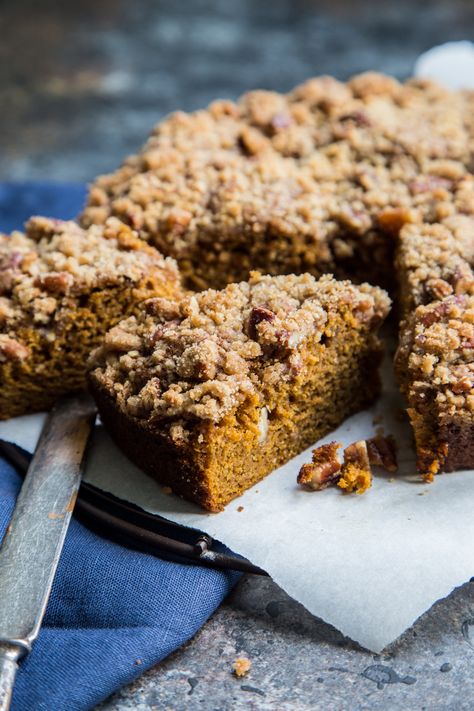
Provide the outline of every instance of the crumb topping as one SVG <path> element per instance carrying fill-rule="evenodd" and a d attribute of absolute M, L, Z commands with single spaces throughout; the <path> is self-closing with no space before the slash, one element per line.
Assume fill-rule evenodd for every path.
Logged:
<path fill-rule="evenodd" d="M 244 95 L 237 103 L 217 100 L 206 109 L 189 114 L 177 112 L 158 124 L 139 155 L 129 158 L 116 173 L 98 178 L 91 190 L 83 219 L 84 224 L 101 223 L 111 214 L 140 231 L 141 236 L 181 260 L 192 259 L 197 243 L 218 251 L 224 270 L 229 250 L 264 236 L 271 252 L 273 239 L 281 238 L 292 245 L 280 270 L 294 271 L 294 250 L 300 252 L 304 265 L 318 264 L 327 272 L 340 260 L 357 256 L 357 242 L 373 246 L 375 233 L 382 233 L 390 241 L 406 223 L 449 223 L 455 215 L 474 215 L 471 176 L 473 147 L 472 92 L 452 92 L 425 80 L 412 79 L 403 84 L 381 74 L 369 73 L 353 77 L 346 85 L 329 77 L 314 78 L 285 95 L 257 90 Z"/>
<path fill-rule="evenodd" d="M 172 258 L 165 258 L 154 249 L 144 244 L 131 229 L 115 218 L 108 219 L 103 227 L 95 226 L 85 230 L 73 222 L 34 217 L 26 224 L 26 233 L 16 232 L 9 236 L 0 234 L 0 328 L 2 342 L 1 351 L 5 359 L 19 327 L 26 325 L 53 331 L 62 307 L 72 307 L 73 299 L 83 294 L 112 285 L 137 283 L 148 274 L 162 272 L 164 279 L 168 277 L 178 284 L 179 278 L 177 268 Z"/>
<path fill-rule="evenodd" d="M 127 414 L 139 418 L 175 418 L 172 436 L 183 436 L 186 418 L 219 422 L 247 398 L 254 397 L 263 408 L 265 389 L 282 380 L 290 380 L 298 376 L 302 369 L 301 349 L 309 337 L 318 343 L 329 332 L 333 313 L 342 313 L 357 328 L 373 329 L 381 322 L 389 309 L 389 299 L 382 290 L 368 285 L 355 286 L 326 276 L 317 281 L 309 274 L 272 277 L 253 272 L 249 281 L 230 285 L 221 291 L 210 290 L 186 296 L 176 303 L 159 297 L 145 302 L 139 315 L 124 320 L 107 334 L 104 345 L 92 354 L 90 367 L 97 383 L 108 391 Z"/>
<path fill-rule="evenodd" d="M 402 337 L 397 357 L 397 361 L 401 369 L 406 371 L 404 383 L 411 405 L 423 410 L 434 405 L 439 413 L 451 416 L 463 412 L 474 414 L 474 284 L 471 293 L 452 296 L 425 306 L 419 306 L 409 320 Z"/>
<path fill-rule="evenodd" d="M 474 289 L 474 272 L 471 266 L 474 262 L 474 220 L 464 215 L 457 215 L 449 220 L 443 225 L 409 225 L 404 227 L 400 234 L 397 263 L 401 276 L 402 294 L 401 292 L 402 308 L 405 314 L 419 305 L 442 299 L 453 294 L 462 294 Z"/>

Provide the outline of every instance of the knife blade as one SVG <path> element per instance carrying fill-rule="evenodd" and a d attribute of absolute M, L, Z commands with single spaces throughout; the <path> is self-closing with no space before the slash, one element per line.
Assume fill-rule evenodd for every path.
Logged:
<path fill-rule="evenodd" d="M 41 625 L 80 483 L 85 451 L 96 413 L 92 399 L 86 393 L 75 397 L 65 398 L 58 402 L 47 418 L 17 501 L 10 524 L 7 529 L 0 550 L 0 711 L 9 709 L 19 659 L 30 651 Z"/>

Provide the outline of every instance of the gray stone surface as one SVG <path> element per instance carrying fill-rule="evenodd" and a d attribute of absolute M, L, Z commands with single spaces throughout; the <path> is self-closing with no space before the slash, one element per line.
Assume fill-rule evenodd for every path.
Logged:
<path fill-rule="evenodd" d="M 311 615 L 268 579 L 247 576 L 242 580 L 226 602 L 190 642 L 160 665 L 147 673 L 134 685 L 120 692 L 99 707 L 97 711 L 131 711 L 186 710 L 232 711 L 239 709 L 294 711 L 324 710 L 332 711 L 468 711 L 474 707 L 474 583 L 469 583 L 453 592 L 449 598 L 439 602 L 396 642 L 379 655 L 374 655 L 353 644 L 333 628 Z M 252 669 L 246 678 L 236 679 L 232 673 L 232 663 L 240 653 L 252 660 Z"/>
<path fill-rule="evenodd" d="M 233 97 L 254 86 L 284 91 L 315 73 L 331 73 L 342 79 L 353 73 L 374 68 L 403 77 L 409 74 L 417 54 L 440 42 L 473 37 L 474 3 L 470 0 L 432 0 L 428 3 L 403 0 L 386 4 L 378 0 L 180 0 L 84 0 L 75 3 L 62 0 L 3 0 L 0 15 L 0 179 L 45 179 L 84 181 L 117 166 L 125 155 L 137 149 L 155 121 L 174 108 L 195 109 L 220 96 Z M 474 583 L 467 584 L 436 605 L 379 658 L 359 648 L 323 622 L 311 616 L 269 580 L 247 577 L 193 640 L 133 686 L 120 692 L 101 706 L 101 711 L 150 711 L 156 709 L 313 709 L 461 711 L 474 708 Z M 254 662 L 249 677 L 239 681 L 231 675 L 232 661 L 243 652 Z"/>

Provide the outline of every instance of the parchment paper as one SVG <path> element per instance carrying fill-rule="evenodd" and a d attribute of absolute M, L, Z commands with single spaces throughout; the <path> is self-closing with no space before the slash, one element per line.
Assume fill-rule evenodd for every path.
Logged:
<path fill-rule="evenodd" d="M 400 417 L 402 403 L 393 376 L 389 353 L 383 369 L 384 393 L 374 407 L 353 417 L 321 442 L 336 440 L 346 445 L 358 439 L 369 437 L 379 425 L 388 433 L 394 434 L 399 444 L 399 473 L 392 475 L 376 472 L 372 488 L 364 496 L 344 495 L 338 488 L 317 492 L 306 492 L 296 486 L 296 475 L 302 463 L 310 460 L 311 448 L 274 472 L 218 514 L 207 514 L 191 504 L 164 493 L 156 483 L 133 466 L 118 450 L 100 425 L 96 427 L 86 469 L 86 479 L 103 489 L 177 522 L 205 531 L 266 570 L 285 591 L 309 610 L 370 650 L 378 652 L 395 639 L 435 602 L 474 575 L 474 471 L 454 473 L 437 477 L 432 485 L 423 484 L 415 474 L 411 429 Z M 0 424 L 0 438 L 15 442 L 32 451 L 35 445 L 44 415 L 17 418 Z M 433 55 L 444 66 L 451 64 L 450 55 L 459 56 L 459 46 L 451 44 L 417 60 L 418 72 L 431 77 Z M 474 71 L 469 71 L 469 79 L 474 82 Z"/>

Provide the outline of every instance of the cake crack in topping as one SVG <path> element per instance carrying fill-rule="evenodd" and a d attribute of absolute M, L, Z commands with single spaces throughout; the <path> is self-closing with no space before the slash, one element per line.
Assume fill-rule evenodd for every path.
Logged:
<path fill-rule="evenodd" d="M 327 332 L 329 313 L 343 310 L 354 327 L 379 323 L 388 311 L 389 299 L 381 290 L 367 285 L 356 287 L 347 282 L 337 282 L 328 275 L 317 281 L 311 275 L 271 277 L 254 272 L 249 281 L 230 285 L 220 292 L 211 290 L 187 296 L 178 302 L 172 303 L 165 299 L 154 299 L 145 303 L 141 313 L 122 322 L 107 334 L 104 345 L 92 354 L 91 363 L 94 377 L 102 386 L 111 391 L 122 409 L 134 417 L 161 419 L 169 418 L 206 420 L 217 423 L 246 399 L 256 397 L 261 407 L 267 404 L 267 393 L 279 382 L 289 381 L 299 376 L 302 367 L 301 348 L 305 342 L 319 343 Z"/>

